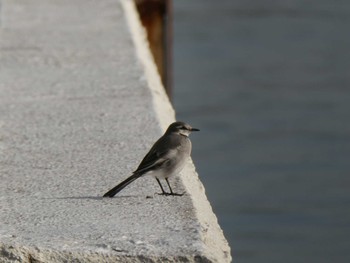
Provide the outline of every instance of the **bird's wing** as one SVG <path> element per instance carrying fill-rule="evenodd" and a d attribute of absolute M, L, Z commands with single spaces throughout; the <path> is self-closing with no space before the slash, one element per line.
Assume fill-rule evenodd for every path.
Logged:
<path fill-rule="evenodd" d="M 177 148 L 180 144 L 180 142 L 176 136 L 169 136 L 165 137 L 163 136 L 157 141 L 143 159 L 137 169 L 134 173 L 145 173 L 165 164 L 176 154 Z"/>

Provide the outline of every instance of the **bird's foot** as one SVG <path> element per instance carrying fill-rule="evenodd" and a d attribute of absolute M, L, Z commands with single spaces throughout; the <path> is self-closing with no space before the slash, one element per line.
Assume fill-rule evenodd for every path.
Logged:
<path fill-rule="evenodd" d="M 186 193 L 185 192 L 180 194 L 181 193 L 170 193 L 165 192 L 161 193 L 157 193 L 158 195 L 171 196 L 182 196 Z"/>
<path fill-rule="evenodd" d="M 168 196 L 172 194 L 170 193 L 164 192 L 162 193 L 156 193 L 157 195 L 161 195 Z"/>
<path fill-rule="evenodd" d="M 184 192 L 182 193 L 172 193 L 169 195 L 176 196 L 182 196 L 186 193 Z"/>

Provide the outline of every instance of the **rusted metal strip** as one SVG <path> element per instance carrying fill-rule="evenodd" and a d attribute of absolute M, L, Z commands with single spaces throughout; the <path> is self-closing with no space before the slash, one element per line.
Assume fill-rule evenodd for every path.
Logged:
<path fill-rule="evenodd" d="M 135 0 L 136 5 L 143 25 L 146 29 L 151 51 L 153 55 L 156 64 L 164 86 L 169 97 L 171 100 L 172 90 L 172 38 L 173 34 L 172 27 L 172 0 Z"/>

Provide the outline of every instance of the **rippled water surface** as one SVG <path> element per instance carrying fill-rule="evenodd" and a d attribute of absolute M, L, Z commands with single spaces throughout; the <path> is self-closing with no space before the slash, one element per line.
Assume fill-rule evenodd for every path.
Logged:
<path fill-rule="evenodd" d="M 193 134 L 193 158 L 210 200 L 232 249 L 235 262 L 263 263 L 284 262 L 350 262 L 350 42 L 350 1 L 304 1 L 290 0 L 282 1 L 252 0 L 246 1 L 174 0 L 175 30 L 174 56 L 175 68 L 174 102 L 178 119 L 187 121 L 201 129 L 200 133 Z"/>

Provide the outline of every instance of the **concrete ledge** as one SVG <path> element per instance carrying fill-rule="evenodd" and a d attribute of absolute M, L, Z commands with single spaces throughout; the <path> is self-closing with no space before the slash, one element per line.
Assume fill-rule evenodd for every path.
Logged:
<path fill-rule="evenodd" d="M 165 94 L 146 43 L 133 3 L 127 0 L 74 0 L 1 0 L 0 59 L 0 262 L 231 262 L 230 250 L 208 202 L 192 163 L 188 164 L 180 179 L 174 182 L 176 190 L 186 190 L 187 196 L 166 198 L 152 194 L 158 191 L 158 187 L 152 178 L 141 178 L 113 199 L 102 199 L 101 195 L 113 185 L 130 174 L 155 140 L 160 136 L 167 125 L 174 120 L 174 112 Z"/>

